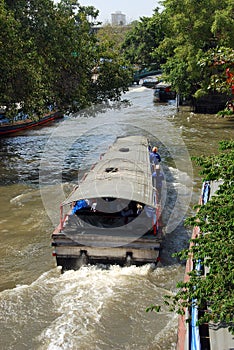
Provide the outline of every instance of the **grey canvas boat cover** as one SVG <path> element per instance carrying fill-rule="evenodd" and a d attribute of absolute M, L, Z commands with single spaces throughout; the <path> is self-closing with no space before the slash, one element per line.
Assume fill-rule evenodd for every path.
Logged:
<path fill-rule="evenodd" d="M 76 189 L 64 202 L 63 205 L 64 205 L 83 199 L 103 198 L 104 197 L 118 198 L 135 201 L 155 208 L 156 204 L 154 192 L 152 184 L 152 176 L 149 157 L 148 140 L 145 136 L 129 136 L 118 138 L 116 141 L 102 157 L 98 163 L 92 168 Z"/>

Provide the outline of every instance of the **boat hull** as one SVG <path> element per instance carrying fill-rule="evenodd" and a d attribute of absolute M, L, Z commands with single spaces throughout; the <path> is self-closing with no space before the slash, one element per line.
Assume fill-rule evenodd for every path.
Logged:
<path fill-rule="evenodd" d="M 63 114 L 60 112 L 53 112 L 55 113 L 51 113 L 40 119 L 36 121 L 25 121 L 21 123 L 19 123 L 4 125 L 0 126 L 0 136 L 5 136 L 29 129 L 41 126 L 45 124 L 48 124 L 58 119 L 59 119 L 63 118 Z"/>
<path fill-rule="evenodd" d="M 153 235 L 146 237 L 137 238 L 132 237 L 133 242 L 129 242 L 129 238 L 125 239 L 126 244 L 124 244 L 122 236 L 109 236 L 105 235 L 100 236 L 95 234 L 88 237 L 85 235 L 78 238 L 79 242 L 75 242 L 68 238 L 67 236 L 60 233 L 52 235 L 54 251 L 54 255 L 56 256 L 57 265 L 62 266 L 62 270 L 79 269 L 82 265 L 93 264 L 117 264 L 121 266 L 130 265 L 132 264 L 138 266 L 149 263 L 157 264 L 159 260 L 161 248 L 161 239 Z"/>

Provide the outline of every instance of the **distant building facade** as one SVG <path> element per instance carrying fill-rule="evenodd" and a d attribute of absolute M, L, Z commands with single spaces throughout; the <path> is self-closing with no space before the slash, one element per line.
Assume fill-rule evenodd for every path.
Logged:
<path fill-rule="evenodd" d="M 120 26 L 122 25 L 126 25 L 126 15 L 124 14 L 120 11 L 116 11 L 115 13 L 111 14 L 111 21 L 112 25 Z"/>

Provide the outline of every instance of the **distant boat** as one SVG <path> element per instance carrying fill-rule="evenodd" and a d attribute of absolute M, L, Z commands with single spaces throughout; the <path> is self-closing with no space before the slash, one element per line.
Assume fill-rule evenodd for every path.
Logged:
<path fill-rule="evenodd" d="M 158 84 L 157 84 L 156 88 L 155 88 L 153 100 L 155 102 L 167 102 L 167 101 L 176 99 L 176 92 L 172 90 L 171 89 L 171 84 L 162 82 Z"/>
<path fill-rule="evenodd" d="M 158 199 L 157 189 L 153 186 L 152 173 L 149 154 L 149 144 L 146 137 L 137 135 L 119 138 L 83 178 L 81 182 L 61 205 L 61 212 L 60 224 L 52 234 L 52 245 L 54 249 L 53 255 L 56 257 L 57 265 L 62 266 L 62 270 L 77 269 L 84 264 L 98 264 L 96 263 L 127 265 L 140 265 L 150 263 L 158 264 L 163 234 L 163 226 L 161 218 L 161 212 L 160 199 Z"/>
<path fill-rule="evenodd" d="M 149 77 L 145 79 L 144 78 L 142 85 L 143 86 L 149 88 L 156 88 L 157 84 L 159 83 L 159 79 L 156 77 Z"/>
<path fill-rule="evenodd" d="M 16 120 L 12 123 L 11 124 L 7 118 L 6 118 L 4 114 L 0 114 L 0 136 L 6 136 L 12 134 L 29 129 L 51 123 L 52 122 L 58 119 L 64 118 L 62 112 L 56 111 L 57 112 L 53 111 L 45 115 L 41 118 L 36 120 L 29 119 L 29 117 L 25 118 L 27 119 Z"/>

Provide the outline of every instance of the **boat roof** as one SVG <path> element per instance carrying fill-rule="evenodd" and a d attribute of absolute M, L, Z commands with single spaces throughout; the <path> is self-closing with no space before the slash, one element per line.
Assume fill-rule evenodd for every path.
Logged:
<path fill-rule="evenodd" d="M 162 81 L 164 82 L 159 82 L 156 87 L 156 88 L 159 87 L 171 87 L 171 83 L 166 82 Z"/>
<path fill-rule="evenodd" d="M 145 136 L 129 136 L 117 138 L 114 144 L 109 149 L 93 167 L 77 187 L 63 203 L 64 205 L 83 199 L 91 199 L 107 197 L 112 198 L 118 198 L 130 200 L 154 207 L 156 206 L 153 187 L 152 184 L 152 176 L 149 157 L 148 140 Z"/>

